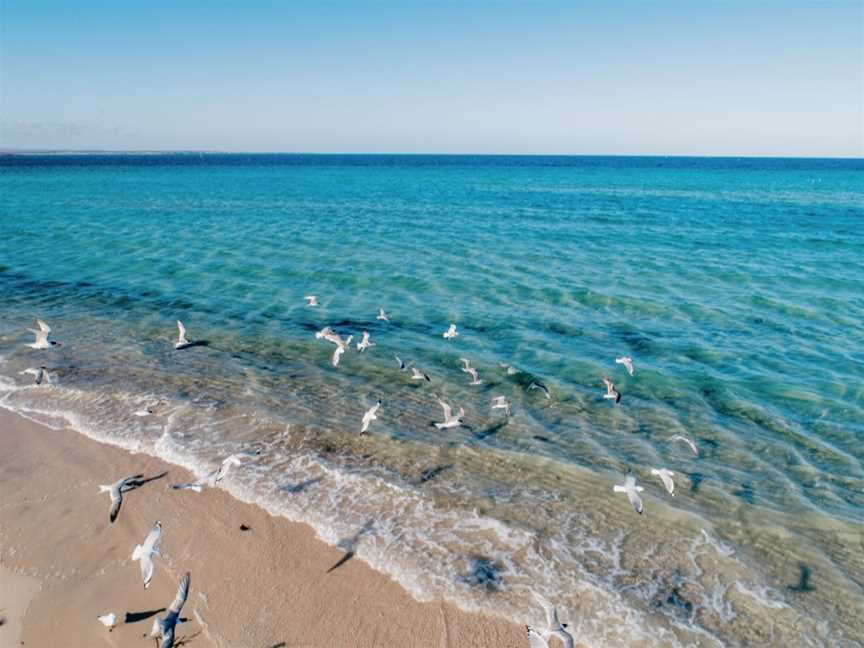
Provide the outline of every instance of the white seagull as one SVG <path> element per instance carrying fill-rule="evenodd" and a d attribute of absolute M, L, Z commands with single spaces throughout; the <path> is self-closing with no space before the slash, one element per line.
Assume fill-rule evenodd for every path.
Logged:
<path fill-rule="evenodd" d="M 638 492 L 645 490 L 641 486 L 636 486 L 635 477 L 631 475 L 628 475 L 625 480 L 625 485 L 614 485 L 613 490 L 616 492 L 626 493 L 627 497 L 637 513 L 642 514 L 643 512 L 643 504 Z"/>
<path fill-rule="evenodd" d="M 535 598 L 540 602 L 544 609 L 546 615 L 547 627 L 545 631 L 540 632 L 530 626 L 526 626 L 530 648 L 550 648 L 550 640 L 552 636 L 557 636 L 563 644 L 565 648 L 574 648 L 575 644 L 574 637 L 566 630 L 566 626 L 560 622 L 557 613 L 557 609 L 535 593 Z"/>
<path fill-rule="evenodd" d="M 61 343 L 49 340 L 49 337 L 52 329 L 41 319 L 36 317 L 36 323 L 39 329 L 26 329 L 35 335 L 35 342 L 25 345 L 34 349 L 48 349 L 54 346 L 61 346 Z"/>
<path fill-rule="evenodd" d="M 456 323 L 451 323 L 448 329 L 443 334 L 443 338 L 448 339 L 453 339 L 459 335 L 456 329 Z"/>
<path fill-rule="evenodd" d="M 688 445 L 696 457 L 700 454 L 695 443 L 690 439 L 682 435 L 674 435 L 667 440 L 672 441 L 679 441 L 684 443 Z"/>
<path fill-rule="evenodd" d="M 603 396 L 604 399 L 614 400 L 615 403 L 619 403 L 621 399 L 621 394 L 614 387 L 613 382 L 609 379 L 604 377 L 602 380 L 606 387 L 606 392 Z"/>
<path fill-rule="evenodd" d="M 314 295 L 307 295 L 303 297 L 305 298 L 304 299 L 307 303 L 307 307 L 316 307 L 319 305 L 317 299 L 318 298 Z"/>
<path fill-rule="evenodd" d="M 156 521 L 154 525 L 146 537 L 142 545 L 136 545 L 132 554 L 132 560 L 136 560 L 140 561 L 140 567 L 145 589 L 149 587 L 153 575 L 154 569 L 153 556 L 161 556 L 158 546 L 161 539 L 162 531 L 162 527 L 160 522 Z"/>
<path fill-rule="evenodd" d="M 385 321 L 389 323 L 389 319 L 382 306 L 380 309 L 379 307 L 379 312 L 376 318 L 377 320 L 381 320 Z"/>
<path fill-rule="evenodd" d="M 176 594 L 174 599 L 168 608 L 166 616 L 161 619 L 157 617 L 154 621 L 151 631 L 151 637 L 162 638 L 158 648 L 172 648 L 174 644 L 174 638 L 176 625 L 180 620 L 180 613 L 188 597 L 191 575 L 187 571 L 181 580 Z"/>
<path fill-rule="evenodd" d="M 412 375 L 411 380 L 426 380 L 427 382 L 431 382 L 430 376 L 424 372 L 415 367 L 411 367 Z"/>
<path fill-rule="evenodd" d="M 178 334 L 178 339 L 174 346 L 175 346 L 175 350 L 180 350 L 192 346 L 186 336 L 186 329 L 181 320 L 177 320 Z"/>
<path fill-rule="evenodd" d="M 108 613 L 103 615 L 97 616 L 97 620 L 109 629 L 109 633 L 116 625 L 117 619 L 116 614 L 112 613 Z"/>
<path fill-rule="evenodd" d="M 122 503 L 123 493 L 132 490 L 140 485 L 140 481 L 144 478 L 143 474 L 136 475 L 124 478 L 110 485 L 99 485 L 99 492 L 109 492 L 111 500 L 111 506 L 109 512 L 109 518 L 112 523 L 116 520 L 118 514 Z"/>
<path fill-rule="evenodd" d="M 627 356 L 616 357 L 615 361 L 616 363 L 624 365 L 630 376 L 633 376 L 634 372 L 634 368 L 632 358 Z"/>
<path fill-rule="evenodd" d="M 365 412 L 362 421 L 361 434 L 367 432 L 372 421 L 377 419 L 377 412 L 380 407 L 382 403 L 381 400 L 378 400 L 375 405 Z"/>
<path fill-rule="evenodd" d="M 674 496 L 674 483 L 672 477 L 674 473 L 668 469 L 662 468 L 664 469 L 651 469 L 651 474 L 659 477 L 669 494 Z"/>
<path fill-rule="evenodd" d="M 328 326 L 315 334 L 316 339 L 323 339 L 332 343 L 340 347 L 348 347 L 354 336 L 350 336 L 344 340 L 331 328 Z"/>
<path fill-rule="evenodd" d="M 496 396 L 492 398 L 491 407 L 493 409 L 503 409 L 506 416 L 510 416 L 511 412 L 510 404 L 506 399 L 506 397 L 502 395 L 503 396 Z"/>
<path fill-rule="evenodd" d="M 464 408 L 460 407 L 459 412 L 453 415 L 451 406 L 443 401 L 441 398 L 436 396 L 436 400 L 442 408 L 444 421 L 441 423 L 434 423 L 435 427 L 439 429 L 446 429 L 460 426 L 463 424 L 462 419 L 465 415 Z"/>
<path fill-rule="evenodd" d="M 470 366 L 470 360 L 466 358 L 460 358 L 460 360 L 463 364 L 461 371 L 470 375 L 473 379 L 470 385 L 480 385 L 483 381 L 479 378 L 478 373 L 476 369 Z"/>
<path fill-rule="evenodd" d="M 334 368 L 338 367 L 341 357 L 348 347 L 347 346 L 337 346 L 333 354 L 331 359 L 331 363 Z M 350 344 L 351 337 L 353 336 L 349 336 L 348 341 Z"/>
<path fill-rule="evenodd" d="M 376 346 L 376 344 L 370 341 L 370 337 L 368 331 L 363 331 L 362 338 L 356 345 L 357 350 L 361 352 L 370 347 Z"/>
<path fill-rule="evenodd" d="M 28 368 L 18 373 L 21 375 L 33 375 L 35 384 L 40 386 L 44 381 L 47 385 L 51 383 L 51 379 L 46 367 L 42 366 L 36 368 Z"/>

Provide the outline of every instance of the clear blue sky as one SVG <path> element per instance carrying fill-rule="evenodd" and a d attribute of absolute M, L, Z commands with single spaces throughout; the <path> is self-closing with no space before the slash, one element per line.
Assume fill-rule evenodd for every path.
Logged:
<path fill-rule="evenodd" d="M 864 156 L 864 52 L 861 2 L 738 1 L 644 2 L 471 2 L 334 2 L 104 1 L 0 0 L 0 148 L 190 149 L 254 151 L 551 153 L 844 156 Z"/>

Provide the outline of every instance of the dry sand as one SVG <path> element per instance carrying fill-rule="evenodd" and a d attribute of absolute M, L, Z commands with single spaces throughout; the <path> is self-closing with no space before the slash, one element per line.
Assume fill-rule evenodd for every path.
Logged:
<path fill-rule="evenodd" d="M 464 612 L 445 602 L 418 603 L 393 580 L 354 558 L 327 574 L 344 553 L 319 541 L 309 527 L 267 514 L 263 509 L 237 501 L 220 489 L 207 489 L 202 493 L 166 491 L 167 483 L 190 480 L 190 473 L 157 459 L 98 443 L 70 430 L 52 430 L 0 409 L 0 610 L 0 648 L 62 646 L 69 648 L 152 646 L 154 640 L 143 637 L 151 630 L 153 612 L 170 604 L 183 571 L 192 572 L 190 598 L 182 614 L 190 620 L 178 627 L 178 643 L 196 648 L 218 647 L 469 647 L 522 648 L 527 645 L 523 627 L 498 619 Z M 137 562 L 130 561 L 133 547 L 142 541 L 157 518 L 163 523 L 162 550 L 150 588 L 145 590 Z M 108 523 L 109 496 L 98 493 L 97 486 L 137 472 L 152 477 L 168 471 L 168 475 L 127 494 L 116 523 Z M 110 633 L 95 618 L 107 612 L 115 612 L 121 624 Z"/>

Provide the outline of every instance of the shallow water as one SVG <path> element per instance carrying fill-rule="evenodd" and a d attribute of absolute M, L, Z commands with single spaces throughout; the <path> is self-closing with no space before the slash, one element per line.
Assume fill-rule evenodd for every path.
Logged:
<path fill-rule="evenodd" d="M 237 448 L 263 447 L 263 458 L 230 474 L 224 486 L 237 496 L 309 524 L 334 545 L 359 533 L 358 557 L 391 574 L 420 599 L 443 594 L 463 606 L 537 623 L 542 616 L 532 591 L 561 604 L 580 639 L 591 646 L 720 645 L 860 646 L 864 630 L 864 467 L 864 353 L 864 198 L 862 161 L 380 156 L 36 156 L 0 158 L 0 404 L 48 423 L 70 424 L 90 436 L 166 458 L 203 474 Z M 333 346 L 312 335 L 326 324 L 356 339 L 367 329 L 377 347 L 346 352 L 338 369 L 329 366 Z M 25 347 L 34 315 L 45 317 L 64 346 L 41 352 Z M 440 432 L 430 425 L 441 416 L 433 393 L 466 410 L 468 428 Z M 642 517 L 612 487 L 630 470 L 645 489 Z M 428 371 L 432 384 L 414 382 L 396 368 L 395 353 Z M 177 318 L 205 345 L 174 352 Z M 361 414 L 380 397 L 384 403 L 368 437 L 358 436 Z M 677 474 L 674 498 L 650 474 L 651 467 L 667 467 Z M 46 365 L 55 382 L 37 387 L 18 371 Z M 612 376 L 624 396 L 618 406 L 602 399 L 602 376 Z M 485 383 L 474 387 L 459 369 L 462 355 L 471 359 Z M 509 420 L 488 405 L 500 393 L 514 405 Z M 676 433 L 696 440 L 700 456 L 668 438 Z M 632 355 L 637 370 L 631 378 L 613 358 Z M 550 386 L 552 399 L 526 388 L 536 379 Z M 461 336 L 449 343 L 440 334 L 455 321 Z M 307 309 L 302 297 L 317 294 L 322 306 Z M 147 403 L 157 404 L 151 417 L 133 415 Z M 392 323 L 375 320 L 379 306 L 385 306 Z"/>

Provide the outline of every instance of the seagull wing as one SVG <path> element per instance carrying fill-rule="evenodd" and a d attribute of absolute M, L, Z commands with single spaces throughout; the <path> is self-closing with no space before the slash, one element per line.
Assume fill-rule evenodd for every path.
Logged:
<path fill-rule="evenodd" d="M 186 337 L 186 328 L 180 320 L 177 320 L 178 334 L 178 340 L 177 344 L 181 345 L 189 343 Z"/>
<path fill-rule="evenodd" d="M 46 338 L 51 331 L 51 329 L 41 318 L 36 318 L 37 326 L 39 327 L 40 331 L 46 334 Z"/>
<path fill-rule="evenodd" d="M 168 608 L 168 612 L 177 615 L 179 615 L 182 608 L 187 600 L 191 577 L 190 573 L 188 571 L 181 580 L 175 597 L 171 604 Z"/>
<path fill-rule="evenodd" d="M 437 402 L 439 403 L 443 410 L 444 420 L 447 421 L 452 418 L 452 410 L 451 406 L 439 398 Z"/>
<path fill-rule="evenodd" d="M 109 518 L 111 523 L 115 522 L 122 504 L 122 494 L 119 486 L 112 488 L 110 492 L 111 502 L 111 506 L 109 512 Z"/>

